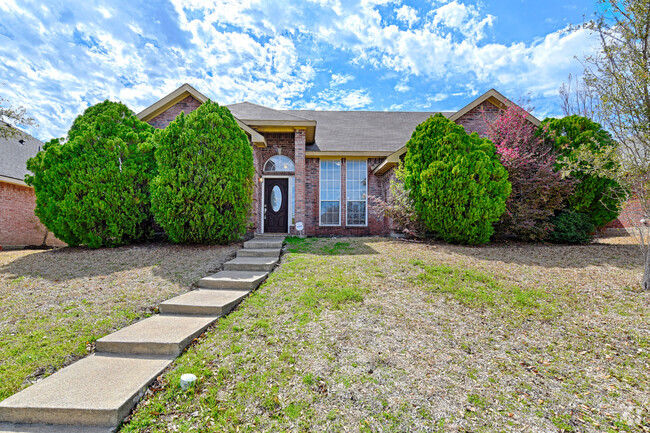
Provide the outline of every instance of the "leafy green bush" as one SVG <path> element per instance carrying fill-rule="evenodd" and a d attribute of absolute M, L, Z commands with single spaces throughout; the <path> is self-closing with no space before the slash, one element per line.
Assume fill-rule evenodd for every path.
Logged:
<path fill-rule="evenodd" d="M 409 194 L 418 217 L 427 228 L 449 242 L 475 244 L 488 242 L 494 230 L 492 224 L 496 222 L 504 211 L 506 201 L 511 191 L 511 185 L 508 181 L 508 175 L 495 152 L 495 146 L 490 140 L 481 138 L 475 133 L 468 135 L 462 126 L 457 125 L 439 113 L 418 125 L 407 145 L 407 151 L 404 162 L 405 177 L 404 184 Z"/>
<path fill-rule="evenodd" d="M 245 232 L 251 205 L 254 172 L 252 150 L 247 137 L 228 109 L 210 101 L 206 101 L 199 108 L 188 115 L 182 113 L 163 130 L 157 131 L 154 138 L 156 149 L 155 155 L 158 165 L 158 174 L 152 182 L 152 207 L 156 220 L 164 229 L 171 241 L 179 243 L 226 243 L 239 238 Z"/>
<path fill-rule="evenodd" d="M 583 213 L 571 211 L 563 211 L 551 220 L 554 226 L 553 230 L 550 234 L 550 241 L 557 243 L 588 243 L 591 239 L 591 234 L 595 229 L 592 219 L 589 215 Z"/>
<path fill-rule="evenodd" d="M 155 162 L 152 149 L 147 143 L 153 132 L 153 127 L 139 120 L 131 110 L 123 104 L 109 101 L 105 101 L 88 108 L 82 115 L 77 117 L 68 133 L 67 142 L 56 139 L 49 141 L 36 156 L 28 161 L 27 168 L 35 174 L 26 177 L 27 183 L 34 186 L 36 197 L 36 214 L 44 225 L 60 239 L 72 246 L 83 245 L 93 248 L 104 246 L 114 246 L 144 240 L 152 234 L 152 217 L 150 207 L 149 182 L 155 172 Z"/>
<path fill-rule="evenodd" d="M 609 133 L 598 124 L 585 117 L 573 115 L 558 119 L 545 119 L 540 129 L 540 133 L 550 140 L 559 154 L 556 169 L 560 170 L 564 169 L 569 161 L 577 162 L 577 151 L 585 148 L 594 153 L 601 153 L 608 148 L 614 148 L 618 146 Z M 589 215 L 594 225 L 598 227 L 602 227 L 617 218 L 622 207 L 624 194 L 618 193 L 621 189 L 616 181 L 605 177 L 599 177 L 591 173 L 586 162 L 581 161 L 578 169 L 571 171 L 570 176 L 576 180 L 575 190 L 568 198 L 569 209 Z M 614 168 L 615 161 L 611 161 L 610 166 L 604 168 Z"/>

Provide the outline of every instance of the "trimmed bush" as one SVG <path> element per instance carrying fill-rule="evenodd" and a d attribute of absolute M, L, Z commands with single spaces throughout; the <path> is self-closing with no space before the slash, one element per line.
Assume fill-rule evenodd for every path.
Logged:
<path fill-rule="evenodd" d="M 495 152 L 495 147 L 491 141 L 481 138 L 475 133 L 468 135 L 462 127 L 449 120 L 439 113 L 417 126 L 407 145 L 407 152 L 404 162 L 405 177 L 404 183 L 419 219 L 427 228 L 448 242 L 468 244 L 487 243 L 494 230 L 492 224 L 496 222 L 504 211 L 506 201 L 511 191 L 508 175 Z"/>
<path fill-rule="evenodd" d="M 36 197 L 36 214 L 44 225 L 57 237 L 71 246 L 85 245 L 91 248 L 120 245 L 145 240 L 153 234 L 150 205 L 149 182 L 155 172 L 155 162 L 152 149 L 146 142 L 152 135 L 153 127 L 139 120 L 131 110 L 123 104 L 109 101 L 105 101 L 89 108 L 80 116 L 76 118 L 68 133 L 67 142 L 57 139 L 49 141 L 36 156 L 28 161 L 27 168 L 35 174 L 26 178 L 27 183 L 34 186 Z"/>
<path fill-rule="evenodd" d="M 558 119 L 545 119 L 539 131 L 552 143 L 559 155 L 556 167 L 557 171 L 565 168 L 568 161 L 574 162 L 578 160 L 577 152 L 585 148 L 596 154 L 601 153 L 608 148 L 614 148 L 618 146 L 609 133 L 598 124 L 585 117 L 574 115 Z M 570 176 L 576 181 L 575 190 L 568 198 L 569 208 L 577 212 L 588 214 L 596 227 L 602 227 L 617 218 L 622 207 L 624 194 L 620 194 L 621 189 L 617 182 L 605 177 L 599 177 L 591 173 L 590 167 L 584 165 L 584 171 L 579 169 L 571 172 Z M 614 167 L 615 162 L 611 161 L 610 166 L 603 167 L 609 169 Z M 583 161 L 581 165 L 588 164 Z"/>
<path fill-rule="evenodd" d="M 557 243 L 587 243 L 591 241 L 591 234 L 596 229 L 590 216 L 583 213 L 571 211 L 564 211 L 552 219 L 554 228 L 550 235 L 550 241 Z"/>
<path fill-rule="evenodd" d="M 156 149 L 155 155 L 158 165 L 158 174 L 152 182 L 152 207 L 156 220 L 163 228 L 172 242 L 209 244 L 226 243 L 240 238 L 245 232 L 251 207 L 254 170 L 251 146 L 245 133 L 238 125 L 228 109 L 210 101 L 206 101 L 199 108 L 188 115 L 182 113 L 163 130 L 157 131 L 154 138 Z"/>

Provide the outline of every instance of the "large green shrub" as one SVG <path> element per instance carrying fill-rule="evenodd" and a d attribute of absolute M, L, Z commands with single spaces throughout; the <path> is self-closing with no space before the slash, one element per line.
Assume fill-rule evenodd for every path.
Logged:
<path fill-rule="evenodd" d="M 590 215 L 578 212 L 570 211 L 564 211 L 552 219 L 553 226 L 553 230 L 550 234 L 550 241 L 557 243 L 588 243 L 591 239 L 591 233 L 596 229 L 591 220 Z"/>
<path fill-rule="evenodd" d="M 556 167 L 558 171 L 564 169 L 568 162 L 577 162 L 577 152 L 586 149 L 596 154 L 602 153 L 609 148 L 615 148 L 616 144 L 611 135 L 598 124 L 585 117 L 572 115 L 559 119 L 546 119 L 542 124 L 540 131 L 554 146 L 559 155 Z M 569 209 L 589 215 L 595 227 L 602 227 L 617 218 L 621 210 L 623 194 L 618 194 L 620 187 L 616 181 L 605 177 L 599 177 L 593 174 L 584 161 L 579 164 L 584 167 L 571 171 L 570 176 L 576 180 L 575 191 L 567 198 Z M 611 160 L 610 167 L 604 168 L 613 168 L 615 162 Z"/>
<path fill-rule="evenodd" d="M 68 133 L 67 142 L 56 139 L 49 141 L 36 156 L 28 161 L 27 168 L 34 173 L 26 178 L 27 183 L 34 186 L 36 197 L 36 214 L 44 225 L 60 239 L 72 246 L 83 245 L 93 248 L 104 246 L 115 246 L 146 239 L 152 234 L 152 217 L 150 207 L 149 182 L 155 171 L 155 162 L 153 152 L 147 142 L 153 131 L 153 127 L 141 121 L 123 104 L 109 101 L 105 101 L 88 108 L 82 115 L 77 117 Z"/>
<path fill-rule="evenodd" d="M 481 138 L 475 133 L 468 135 L 463 128 L 438 113 L 418 126 L 407 144 L 407 151 L 404 162 L 405 177 L 404 182 L 411 198 L 417 215 L 427 228 L 449 242 L 475 244 L 488 242 L 494 230 L 492 224 L 497 221 L 505 209 L 505 203 L 511 191 L 508 175 L 495 152 L 495 146 L 490 140 Z"/>
<path fill-rule="evenodd" d="M 224 243 L 237 239 L 245 232 L 252 200 L 252 192 L 254 172 L 252 150 L 246 135 L 238 125 L 228 109 L 210 101 L 206 101 L 199 108 L 188 115 L 182 113 L 163 130 L 157 131 L 154 138 L 158 168 L 158 174 L 152 183 L 152 206 L 156 220 L 164 229 L 171 241 L 179 243 L 203 243 L 207 244 Z"/>

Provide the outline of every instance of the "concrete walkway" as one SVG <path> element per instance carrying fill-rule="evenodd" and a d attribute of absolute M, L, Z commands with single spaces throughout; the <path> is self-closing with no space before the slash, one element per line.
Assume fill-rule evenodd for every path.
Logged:
<path fill-rule="evenodd" d="M 160 313 L 97 340 L 95 353 L 59 371 L 43 380 L 0 402 L 0 433 L 33 432 L 61 433 L 66 432 L 86 432 L 97 433 L 114 432 L 142 396 L 151 382 L 198 336 L 220 317 L 228 313 L 252 291 L 260 285 L 278 262 L 284 237 L 260 236 L 244 243 L 244 249 L 238 251 L 236 258 L 224 264 L 224 270 L 199 280 L 200 288 L 162 302 L 159 307 Z"/>

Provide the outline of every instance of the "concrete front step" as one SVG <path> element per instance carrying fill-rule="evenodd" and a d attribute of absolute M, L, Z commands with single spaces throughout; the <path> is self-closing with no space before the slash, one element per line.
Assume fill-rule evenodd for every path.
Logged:
<path fill-rule="evenodd" d="M 256 237 L 244 243 L 244 248 L 247 249 L 271 249 L 269 248 L 279 249 L 283 246 L 284 238 L 270 237 Z"/>
<path fill-rule="evenodd" d="M 4 423 L 0 423 L 0 433 L 112 433 L 116 431 L 116 427 L 108 427 L 96 426 L 92 427 L 88 426 L 59 425 L 45 424 L 26 424 Z"/>
<path fill-rule="evenodd" d="M 239 257 L 224 263 L 224 270 L 229 271 L 271 271 L 277 262 L 278 258 L 266 257 Z"/>
<path fill-rule="evenodd" d="M 251 248 L 247 249 L 245 248 L 237 251 L 237 257 L 271 257 L 278 258 L 280 254 L 281 250 L 280 248 L 275 248 L 255 249 Z"/>
<path fill-rule="evenodd" d="M 263 271 L 222 271 L 201 279 L 199 283 L 200 288 L 213 289 L 238 290 L 253 290 L 266 278 L 269 272 Z"/>
<path fill-rule="evenodd" d="M 155 315 L 104 337 L 96 341 L 96 352 L 102 352 L 128 354 L 161 355 L 178 356 L 182 351 L 186 347 L 210 325 L 217 320 L 218 315 L 206 316 L 159 315 Z"/>
<path fill-rule="evenodd" d="M 150 357 L 105 355 L 95 354 L 81 360 L 61 370 L 39 382 L 0 402 L 0 422 L 15 423 L 99 426 L 117 426 L 126 416 L 144 393 L 146 388 L 172 361 L 174 357 Z"/>
<path fill-rule="evenodd" d="M 251 291 L 235 290 L 204 290 L 200 289 L 191 291 L 163 302 L 159 306 L 160 313 L 173 314 L 202 315 L 207 315 L 218 316 L 227 314 L 248 295 Z"/>

